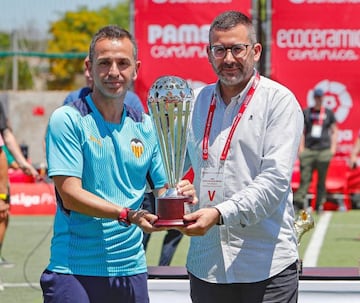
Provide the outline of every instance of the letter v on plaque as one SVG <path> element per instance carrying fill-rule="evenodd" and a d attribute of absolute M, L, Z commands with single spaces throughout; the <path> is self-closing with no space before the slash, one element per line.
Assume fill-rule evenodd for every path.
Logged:
<path fill-rule="evenodd" d="M 212 202 L 214 199 L 216 191 L 208 191 L 209 200 Z"/>

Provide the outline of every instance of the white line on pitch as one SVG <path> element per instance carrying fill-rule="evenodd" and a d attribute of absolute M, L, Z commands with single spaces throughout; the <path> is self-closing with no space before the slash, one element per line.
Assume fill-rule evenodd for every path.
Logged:
<path fill-rule="evenodd" d="M 1 284 L 4 288 L 18 288 L 29 287 L 38 288 L 40 291 L 40 284 L 38 282 L 24 283 L 11 283 L 5 282 Z"/>
<path fill-rule="evenodd" d="M 313 233 L 304 255 L 303 262 L 304 267 L 317 267 L 317 262 L 327 229 L 332 216 L 332 211 L 326 211 L 321 215 L 319 220 L 315 226 L 315 229 Z"/>

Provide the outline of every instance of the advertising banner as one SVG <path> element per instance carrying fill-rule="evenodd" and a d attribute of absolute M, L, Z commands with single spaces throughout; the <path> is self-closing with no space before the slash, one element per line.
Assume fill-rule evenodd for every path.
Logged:
<path fill-rule="evenodd" d="M 148 90 L 158 77 L 166 75 L 178 76 L 184 79 L 195 89 L 205 84 L 214 82 L 216 78 L 207 59 L 206 47 L 208 43 L 208 29 L 215 16 L 224 11 L 232 9 L 239 10 L 251 17 L 251 0 L 139 0 L 135 0 L 134 7 L 134 31 L 139 49 L 139 59 L 142 63 L 139 72 L 138 78 L 135 82 L 135 90 L 146 107 Z"/>
<path fill-rule="evenodd" d="M 35 183 L 19 183 L 13 182 L 10 187 L 11 199 L 11 215 L 54 215 L 56 208 L 56 201 L 55 194 L 54 185 L 50 183 L 41 182 Z"/>
<path fill-rule="evenodd" d="M 339 133 L 337 152 L 339 156 L 349 154 L 360 127 L 360 85 L 359 81 L 360 51 L 360 0 L 286 0 L 282 1 L 272 1 L 272 22 L 271 71 L 271 78 L 280 82 L 293 91 L 303 108 L 313 104 L 313 89 L 322 88 L 325 93 L 325 105 L 334 111 L 338 123 Z"/>

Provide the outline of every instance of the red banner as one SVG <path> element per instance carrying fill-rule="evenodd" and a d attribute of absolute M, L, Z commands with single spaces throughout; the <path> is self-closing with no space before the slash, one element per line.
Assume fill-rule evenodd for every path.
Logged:
<path fill-rule="evenodd" d="M 41 182 L 37 183 L 19 183 L 13 182 L 10 187 L 11 197 L 11 214 L 16 215 L 54 215 L 56 208 L 56 201 L 55 196 L 54 185 L 50 183 Z"/>
<path fill-rule="evenodd" d="M 158 77 L 166 75 L 182 76 L 194 89 L 217 80 L 207 59 L 206 46 L 208 42 L 208 29 L 215 16 L 224 11 L 234 9 L 239 10 L 250 16 L 251 10 L 251 0 L 242 1 L 236 0 L 203 0 L 199 1 L 189 0 L 135 0 L 134 8 L 135 22 L 135 35 L 139 48 L 139 58 L 142 62 L 138 78 L 135 82 L 135 90 L 147 108 L 147 92 Z"/>
<path fill-rule="evenodd" d="M 325 92 L 325 106 L 331 108 L 335 113 L 339 129 L 339 137 L 338 154 L 348 155 L 356 138 L 360 125 L 359 121 L 360 113 L 360 103 L 359 99 L 360 93 L 359 77 L 360 59 L 360 0 L 323 0 L 319 1 L 309 0 L 288 0 L 284 1 L 273 1 L 272 22 L 271 76 L 294 92 L 303 108 L 312 104 L 312 93 L 315 88 L 322 88 Z"/>

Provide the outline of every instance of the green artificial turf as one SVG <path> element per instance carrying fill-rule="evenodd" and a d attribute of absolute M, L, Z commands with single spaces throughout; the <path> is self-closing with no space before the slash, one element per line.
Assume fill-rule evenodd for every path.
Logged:
<path fill-rule="evenodd" d="M 53 219 L 52 216 L 12 216 L 3 249 L 3 256 L 17 265 L 13 268 L 9 269 L 0 267 L 0 279 L 5 285 L 5 289 L 0 292 L 0 303 L 10 303 L 24 302 L 29 303 L 38 303 L 42 302 L 41 293 L 38 283 L 42 271 L 48 263 L 52 223 Z M 317 266 L 324 267 L 359 267 L 360 251 L 360 209 L 344 212 L 333 212 L 319 257 Z M 153 233 L 148 246 L 147 255 L 148 266 L 156 266 L 158 263 L 162 242 L 165 232 Z M 189 238 L 184 236 L 179 245 L 172 261 L 171 266 L 184 266 L 189 242 Z M 303 236 L 299 251 L 300 257 L 304 256 L 308 244 L 314 233 L 313 229 Z M 319 216 L 314 214 L 315 225 L 319 221 Z"/>

